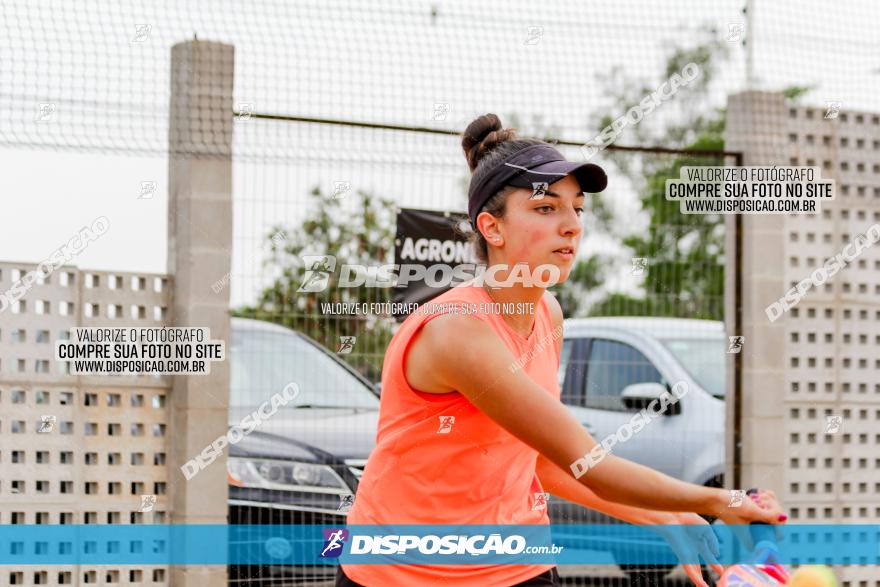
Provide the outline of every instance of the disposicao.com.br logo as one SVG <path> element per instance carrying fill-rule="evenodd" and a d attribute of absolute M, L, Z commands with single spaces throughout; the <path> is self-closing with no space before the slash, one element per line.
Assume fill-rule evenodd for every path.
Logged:
<path fill-rule="evenodd" d="M 559 554 L 564 547 L 551 544 L 545 527 L 531 527 L 523 531 L 519 525 L 513 528 L 471 528 L 469 532 L 461 529 L 425 528 L 405 528 L 389 529 L 391 533 L 362 532 L 356 528 L 336 528 L 324 529 L 324 540 L 319 557 L 324 558 L 335 558 L 342 557 L 343 561 L 355 564 L 365 562 L 394 561 L 412 564 L 428 562 L 452 564 L 477 557 L 490 557 L 495 562 L 522 562 L 522 556 Z"/>

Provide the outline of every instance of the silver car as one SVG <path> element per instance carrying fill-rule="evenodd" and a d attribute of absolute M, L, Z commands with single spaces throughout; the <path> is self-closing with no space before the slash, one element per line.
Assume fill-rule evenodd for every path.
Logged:
<path fill-rule="evenodd" d="M 674 318 L 632 317 L 566 319 L 559 374 L 563 402 L 598 441 L 614 434 L 638 412 L 679 382 L 687 384 L 687 393 L 658 417 L 623 442 L 618 441 L 612 450 L 614 454 L 659 470 L 671 476 L 697 484 L 722 487 L 725 467 L 725 357 L 727 341 L 722 322 Z M 613 521 L 600 514 L 561 500 L 552 501 L 549 510 L 553 524 L 606 523 Z M 666 574 L 671 568 L 646 565 L 620 565 L 629 575 L 655 578 Z M 616 545 L 609 545 L 613 553 L 617 551 Z"/>

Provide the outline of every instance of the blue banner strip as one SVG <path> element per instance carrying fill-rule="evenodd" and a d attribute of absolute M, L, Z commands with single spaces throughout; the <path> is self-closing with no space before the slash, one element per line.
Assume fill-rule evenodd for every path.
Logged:
<path fill-rule="evenodd" d="M 689 546 L 679 553 L 690 563 L 699 563 L 706 544 L 717 540 L 720 564 L 750 563 L 770 552 L 782 564 L 833 564 L 880 565 L 880 525 L 783 525 L 770 527 L 770 540 L 754 548 L 737 537 L 750 534 L 754 527 L 717 525 L 659 526 L 639 526 L 626 524 L 582 525 L 355 525 L 335 527 L 315 525 L 0 525 L 0 565 L 183 565 L 206 564 L 229 565 L 330 565 L 342 562 L 353 564 L 609 564 L 609 553 L 618 564 L 677 564 L 680 560 L 667 545 L 670 541 Z"/>

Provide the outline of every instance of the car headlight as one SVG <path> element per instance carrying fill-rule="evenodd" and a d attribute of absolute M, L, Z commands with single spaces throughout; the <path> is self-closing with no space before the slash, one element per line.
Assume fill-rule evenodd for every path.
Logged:
<path fill-rule="evenodd" d="M 295 490 L 337 494 L 350 494 L 351 490 L 337 473 L 330 466 L 298 462 L 264 459 L 232 458 L 227 458 L 227 467 L 230 484 L 241 487 L 251 487 L 284 490 Z"/>

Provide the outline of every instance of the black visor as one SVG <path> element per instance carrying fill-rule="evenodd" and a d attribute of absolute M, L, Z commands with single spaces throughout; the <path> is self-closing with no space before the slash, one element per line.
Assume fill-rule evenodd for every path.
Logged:
<path fill-rule="evenodd" d="M 607 184 L 607 176 L 602 168 L 592 163 L 580 163 L 567 161 L 557 149 L 545 144 L 531 145 L 512 155 L 492 168 L 473 175 L 470 183 L 468 212 L 472 226 L 476 229 L 476 218 L 484 205 L 491 197 L 505 186 L 532 188 L 535 183 L 551 184 L 573 174 L 584 193 L 597 193 L 603 191 Z"/>

